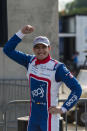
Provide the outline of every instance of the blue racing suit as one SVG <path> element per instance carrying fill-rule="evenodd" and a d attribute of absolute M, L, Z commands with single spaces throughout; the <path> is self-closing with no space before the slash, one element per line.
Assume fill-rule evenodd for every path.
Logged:
<path fill-rule="evenodd" d="M 9 57 L 18 63 L 24 66 L 27 70 L 27 75 L 29 82 L 30 94 L 31 98 L 30 111 L 30 116 L 28 126 L 28 131 L 58 131 L 58 126 L 59 116 L 57 115 L 52 115 L 49 113 L 48 112 L 48 108 L 51 106 L 57 106 L 58 100 L 57 102 L 58 95 L 57 97 L 58 91 L 58 89 L 62 81 L 63 82 L 64 82 L 71 91 L 67 99 L 64 103 L 61 108 L 62 108 L 63 112 L 65 112 L 71 109 L 77 102 L 81 95 L 82 90 L 80 85 L 76 79 L 70 72 L 63 63 L 57 62 L 59 61 L 53 60 L 49 55 L 42 63 L 38 63 L 37 60 L 37 58 L 33 55 L 29 55 L 19 51 L 15 50 L 16 46 L 22 41 L 22 39 L 19 34 L 16 33 L 12 38 L 8 41 L 3 49 L 4 53 Z"/>

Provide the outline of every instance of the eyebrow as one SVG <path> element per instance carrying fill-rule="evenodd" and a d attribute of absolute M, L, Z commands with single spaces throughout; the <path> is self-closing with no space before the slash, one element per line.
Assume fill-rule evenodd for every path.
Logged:
<path fill-rule="evenodd" d="M 37 48 L 42 47 L 48 47 L 44 45 L 37 45 L 33 48 L 36 48 L 39 47 Z"/>

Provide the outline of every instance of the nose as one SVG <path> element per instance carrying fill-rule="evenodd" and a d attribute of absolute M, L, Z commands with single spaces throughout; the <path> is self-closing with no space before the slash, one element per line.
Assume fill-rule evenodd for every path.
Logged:
<path fill-rule="evenodd" d="M 41 47 L 40 46 L 39 51 L 42 51 L 44 49 Z"/>

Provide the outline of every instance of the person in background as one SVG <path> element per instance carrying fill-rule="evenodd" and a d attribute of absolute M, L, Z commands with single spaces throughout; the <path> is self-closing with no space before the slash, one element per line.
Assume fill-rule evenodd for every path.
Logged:
<path fill-rule="evenodd" d="M 59 120 L 59 116 L 64 113 L 65 113 L 71 109 L 78 101 L 81 95 L 82 90 L 80 85 L 77 80 L 70 72 L 63 63 L 60 63 L 59 61 L 52 59 L 50 53 L 51 47 L 50 42 L 48 38 L 44 36 L 39 36 L 34 39 L 33 44 L 33 49 L 34 55 L 26 54 L 15 49 L 18 44 L 22 41 L 23 37 L 24 37 L 28 34 L 32 33 L 34 31 L 34 27 L 30 25 L 26 25 L 13 36 L 6 44 L 3 49 L 4 53 L 10 58 L 23 66 L 27 69 L 27 76 L 29 81 L 29 85 L 31 97 L 30 96 L 31 101 L 30 110 L 30 115 L 28 125 L 28 131 L 58 131 L 59 129 L 59 123 L 58 125 Z M 58 96 L 57 98 L 58 89 L 60 86 L 61 82 L 64 82 L 71 91 L 71 92 L 66 100 L 61 107 L 58 104 Z"/>
<path fill-rule="evenodd" d="M 80 69 L 78 62 L 78 58 L 79 52 L 75 51 L 75 52 L 72 57 L 73 65 L 74 69 L 73 70 L 73 75 L 77 77 L 78 73 L 79 73 Z"/>
<path fill-rule="evenodd" d="M 74 66 L 74 69 L 77 70 L 78 68 L 78 58 L 79 52 L 76 51 L 72 57 L 73 62 Z"/>

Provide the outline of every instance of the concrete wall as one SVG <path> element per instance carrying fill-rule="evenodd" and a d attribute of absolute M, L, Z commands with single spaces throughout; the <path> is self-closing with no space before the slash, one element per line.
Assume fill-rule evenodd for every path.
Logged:
<path fill-rule="evenodd" d="M 31 34 L 26 36 L 20 44 L 18 45 L 17 50 L 20 50 L 26 53 L 32 54 L 32 42 L 34 38 L 35 37 L 39 35 L 46 35 L 49 39 L 51 41 L 52 49 L 51 53 L 52 57 L 58 59 L 58 19 L 58 5 L 57 0 L 7 0 L 8 12 L 8 30 L 9 38 L 23 26 L 27 24 L 30 24 L 34 26 L 35 28 L 35 32 Z M 20 65 L 11 60 L 2 52 L 2 48 L 0 48 L 0 79 L 3 78 L 3 79 L 8 78 L 26 78 L 26 69 Z M 0 122 L 3 118 L 2 112 L 5 107 L 6 109 L 6 105 L 5 105 L 8 101 L 7 97 L 8 98 L 9 98 L 9 101 L 15 99 L 14 96 L 15 92 L 16 93 L 18 94 L 18 90 L 13 90 L 14 87 L 11 81 L 11 85 L 10 86 L 7 82 L 6 84 L 2 81 L 0 84 L 0 90 L 1 96 L 0 103 L 0 107 L 3 107 L 1 108 L 0 109 Z M 15 130 L 15 128 L 9 128 L 9 131 Z M 14 114 L 9 116 L 13 117 L 12 118 L 13 121 Z M 23 93 L 25 89 L 21 89 Z M 12 96 L 12 91 L 14 91 L 13 94 Z M 11 97 L 10 98 L 9 92 L 11 95 Z M 18 85 L 22 86 L 20 84 L 16 84 Z M 19 99 L 25 99 L 23 98 L 19 97 L 21 98 Z M 9 123 L 11 127 L 11 125 L 13 124 Z M 2 130 L 1 128 L 0 126 L 0 130 Z M 8 88 L 11 87 L 11 89 Z M 22 112 L 21 114 L 23 114 Z M 7 118 L 9 118 L 8 116 Z M 9 94 L 9 97 L 8 96 Z"/>
<path fill-rule="evenodd" d="M 51 53 L 52 57 L 58 59 L 58 1 L 56 0 L 9 0 L 7 1 L 8 11 L 8 30 L 9 38 L 23 26 L 27 24 L 30 24 L 34 26 L 36 31 L 31 34 L 26 36 L 23 40 L 23 42 L 22 42 L 18 45 L 17 50 L 20 50 L 26 53 L 32 54 L 32 42 L 34 38 L 35 37 L 39 35 L 46 35 L 49 39 L 51 43 L 52 47 L 52 49 Z M 26 76 L 26 69 L 8 58 L 3 53 L 1 48 L 0 51 L 0 61 L 1 59 L 0 66 L 0 78 L 25 78 Z"/>

